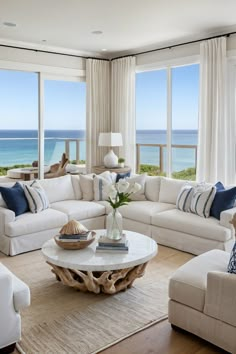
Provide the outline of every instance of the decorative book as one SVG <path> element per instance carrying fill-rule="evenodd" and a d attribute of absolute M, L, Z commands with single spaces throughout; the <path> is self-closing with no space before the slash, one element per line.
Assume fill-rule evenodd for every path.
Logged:
<path fill-rule="evenodd" d="M 121 239 L 119 240 L 114 240 L 110 239 L 106 236 L 100 236 L 99 240 L 98 241 L 98 245 L 102 247 L 123 247 L 127 246 L 127 241 L 126 236 L 127 235 L 123 234 Z"/>

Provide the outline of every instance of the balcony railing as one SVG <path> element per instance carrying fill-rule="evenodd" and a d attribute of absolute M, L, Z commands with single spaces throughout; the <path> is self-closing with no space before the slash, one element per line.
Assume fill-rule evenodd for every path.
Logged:
<path fill-rule="evenodd" d="M 152 147 L 159 148 L 159 152 L 157 156 L 158 158 L 159 164 L 158 168 L 159 167 L 158 173 L 161 174 L 164 172 L 164 148 L 168 147 L 167 146 L 166 144 L 141 144 L 137 143 L 136 146 L 136 170 L 138 174 L 140 172 L 141 158 L 140 159 L 141 151 L 141 147 Z M 180 145 L 175 144 L 171 145 L 172 148 L 183 149 L 194 149 L 195 153 L 194 166 L 190 166 L 196 168 L 197 162 L 197 145 Z"/>
<path fill-rule="evenodd" d="M 25 163 L 30 164 L 37 158 L 37 144 L 38 138 L 0 138 L 0 142 L 7 142 L 3 145 L 7 144 L 19 142 L 16 146 L 12 146 L 12 148 L 16 148 L 12 152 L 12 156 L 13 157 L 9 156 L 9 150 L 8 152 L 8 165 L 21 164 Z M 70 161 L 72 159 L 72 152 L 75 159 L 76 164 L 79 164 L 82 159 L 84 160 L 84 155 L 81 159 L 81 148 L 80 144 L 85 141 L 85 139 L 79 138 L 68 138 L 44 137 L 45 144 L 47 141 L 64 142 L 64 144 L 58 153 L 58 155 L 54 160 L 56 161 L 47 161 L 47 163 L 51 163 L 58 162 L 60 158 L 62 153 L 65 151 Z M 31 162 L 31 156 L 29 157 L 29 161 L 25 162 L 26 161 L 21 161 L 20 155 L 24 154 L 24 148 L 28 156 L 29 150 L 35 152 Z M 23 142 L 31 141 L 35 141 L 35 143 L 31 144 L 30 143 L 23 147 Z M 72 151 L 72 150 L 71 143 L 75 143 L 75 147 L 72 147 L 76 150 Z M 0 167 L 2 164 L 1 157 L 0 159 Z M 22 146 L 21 148 L 20 141 L 22 141 Z M 45 152 L 47 151 L 47 147 L 45 147 Z M 4 153 L 3 149 L 2 151 L 3 155 Z M 54 152 L 52 149 L 52 155 Z M 55 159 L 59 159 L 57 162 Z M 13 160 L 15 156 L 15 161 Z M 18 157 L 17 152 L 19 155 Z M 9 146 L 10 149 L 10 144 Z"/>

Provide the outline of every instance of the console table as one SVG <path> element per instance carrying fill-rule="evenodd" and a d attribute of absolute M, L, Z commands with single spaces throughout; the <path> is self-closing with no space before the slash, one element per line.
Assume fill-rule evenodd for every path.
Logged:
<path fill-rule="evenodd" d="M 110 168 L 100 165 L 102 166 L 93 166 L 92 168 L 92 172 L 96 174 L 101 174 L 103 172 L 107 171 L 119 173 L 126 173 L 131 172 L 131 167 L 127 166 L 126 166 L 122 168 L 120 167 Z"/>

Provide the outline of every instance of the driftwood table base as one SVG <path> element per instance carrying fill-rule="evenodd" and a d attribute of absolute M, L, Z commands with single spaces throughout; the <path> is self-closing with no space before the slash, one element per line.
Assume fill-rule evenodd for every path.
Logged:
<path fill-rule="evenodd" d="M 132 267 L 124 269 L 107 271 L 86 271 L 74 270 L 58 266 L 49 262 L 46 262 L 52 267 L 52 271 L 56 276 L 57 280 L 61 281 L 65 285 L 70 286 L 80 291 L 85 292 L 89 291 L 98 294 L 100 293 L 113 294 L 131 287 L 135 279 L 143 276 L 145 271 L 146 266 L 148 262 Z"/>

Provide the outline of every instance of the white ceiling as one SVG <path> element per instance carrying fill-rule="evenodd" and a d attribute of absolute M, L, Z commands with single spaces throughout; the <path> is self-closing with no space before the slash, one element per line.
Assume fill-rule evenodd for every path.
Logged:
<path fill-rule="evenodd" d="M 0 0 L 0 44 L 16 45 L 56 51 L 67 53 L 97 55 L 112 57 L 122 54 L 128 54 L 147 49 L 157 48 L 163 46 L 201 38 L 230 31 L 236 30 L 236 0 L 230 0 L 94 0 Z M 2 22 L 14 22 L 17 27 L 5 27 Z M 104 32 L 99 36 L 90 33 L 97 30 Z M 46 43 L 41 41 L 46 39 Z M 105 48 L 106 52 L 101 51 Z"/>

